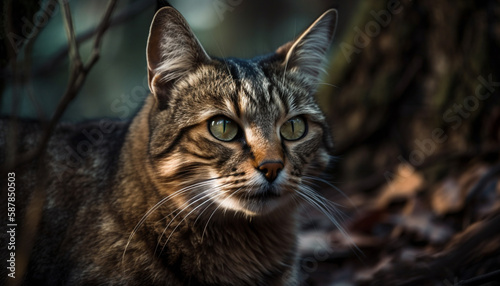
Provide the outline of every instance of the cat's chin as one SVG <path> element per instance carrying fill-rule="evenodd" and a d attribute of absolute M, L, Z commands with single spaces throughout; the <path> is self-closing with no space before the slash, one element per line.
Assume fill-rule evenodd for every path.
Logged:
<path fill-rule="evenodd" d="M 252 194 L 239 199 L 229 198 L 224 199 L 219 202 L 222 208 L 223 208 L 238 212 L 241 212 L 249 216 L 263 216 L 274 212 L 282 209 L 286 209 L 293 206 L 293 202 L 292 198 L 293 194 L 290 193 L 278 194 L 271 192 L 262 192 L 260 193 Z"/>

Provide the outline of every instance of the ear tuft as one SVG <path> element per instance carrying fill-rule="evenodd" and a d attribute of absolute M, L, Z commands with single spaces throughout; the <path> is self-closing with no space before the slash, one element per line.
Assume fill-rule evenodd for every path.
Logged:
<path fill-rule="evenodd" d="M 160 106 L 164 106 L 168 102 L 170 89 L 175 81 L 185 76 L 190 72 L 195 70 L 199 65 L 210 60 L 210 59 L 185 20 L 179 12 L 172 7 L 164 7 L 157 11 L 153 19 L 150 30 L 147 47 L 147 58 L 149 85 L 150 89 L 160 104 Z"/>
<path fill-rule="evenodd" d="M 324 13 L 299 36 L 296 40 L 289 42 L 277 49 L 276 54 L 286 55 L 283 63 L 287 69 L 297 69 L 305 74 L 315 80 L 323 69 L 323 65 L 326 58 L 326 54 L 331 44 L 337 25 L 337 10 L 331 9 Z"/>

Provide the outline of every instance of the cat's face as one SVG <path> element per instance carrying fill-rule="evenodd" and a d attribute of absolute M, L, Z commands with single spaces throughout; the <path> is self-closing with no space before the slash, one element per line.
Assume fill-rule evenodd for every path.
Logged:
<path fill-rule="evenodd" d="M 158 12 L 152 24 L 148 47 L 148 60 L 150 86 L 156 101 L 149 119 L 150 127 L 149 155 L 160 190 L 165 190 L 165 196 L 170 195 L 180 208 L 189 207 L 203 210 L 210 207 L 240 211 L 248 215 L 264 214 L 301 200 L 301 192 L 307 192 L 301 181 L 317 174 L 329 163 L 328 151 L 333 147 L 324 117 L 313 97 L 321 63 L 333 35 L 337 12 L 330 10 L 324 14 L 296 40 L 281 47 L 275 54 L 251 60 L 225 59 L 210 58 L 201 47 L 180 14 L 172 8 L 164 8 Z"/>

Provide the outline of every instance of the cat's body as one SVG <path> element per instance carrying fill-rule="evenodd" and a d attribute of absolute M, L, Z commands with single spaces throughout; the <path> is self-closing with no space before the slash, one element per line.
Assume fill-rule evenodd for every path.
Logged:
<path fill-rule="evenodd" d="M 252 60 L 212 59 L 205 53 L 178 12 L 171 8 L 164 8 L 158 12 L 152 25 L 148 46 L 148 62 L 150 86 L 153 93 L 131 123 L 104 121 L 75 126 L 61 125 L 50 140 L 47 153 L 43 158 L 43 177 L 35 181 L 37 161 L 17 173 L 17 200 L 28 202 L 35 183 L 40 184 L 44 200 L 43 212 L 26 276 L 26 284 L 34 285 L 298 285 L 296 251 L 299 201 L 311 197 L 311 190 L 300 180 L 317 175 L 329 162 L 328 152 L 332 145 L 324 118 L 313 98 L 320 63 L 333 36 L 337 13 L 333 10 L 328 11 L 294 42 L 285 45 L 274 54 Z M 36 123 L 21 123 L 21 152 L 35 147 L 41 134 Z M 18 222 L 24 217 L 26 203 L 18 206 Z M 4 146 L 7 139 L 5 133 L 0 135 L 0 145 Z M 6 122 L 1 122 L 1 130 L 6 130 Z"/>
<path fill-rule="evenodd" d="M 177 228 L 169 242 L 177 247 L 170 252 L 157 242 L 169 220 L 166 216 L 176 209 L 169 205 L 152 214 L 149 223 L 160 221 L 165 222 L 156 226 L 144 226 L 133 238 L 125 251 L 131 231 L 151 206 L 164 198 L 146 183 L 145 172 L 138 172 L 144 165 L 127 155 L 142 152 L 131 146 L 123 146 L 129 125 L 122 122 L 106 121 L 106 130 L 113 130 L 109 133 L 91 131 L 101 129 L 101 121 L 79 125 L 62 125 L 57 129 L 49 143 L 44 173 L 50 177 L 37 179 L 36 162 L 24 172 L 17 172 L 17 209 L 19 226 L 23 225 L 23 215 L 32 190 L 39 187 L 44 190 L 45 200 L 44 215 L 41 221 L 26 280 L 29 285 L 94 285 L 104 283 L 116 285 L 201 285 L 199 279 L 214 281 L 205 285 L 228 285 L 245 285 L 243 281 L 236 283 L 241 278 L 245 278 L 245 273 L 251 277 L 267 277 L 260 285 L 282 285 L 280 277 L 290 268 L 281 261 L 293 264 L 295 257 L 294 250 L 296 221 L 290 213 L 270 220 L 255 218 L 251 222 L 245 217 L 230 212 L 224 214 L 224 223 L 212 216 L 211 221 L 216 227 L 207 227 L 202 240 L 201 235 L 212 211 L 206 210 L 207 217 L 201 217 L 194 223 L 196 216 L 187 217 L 182 227 Z M 32 122 L 20 122 L 19 129 L 24 130 L 19 145 L 31 149 L 38 145 L 41 135 L 40 125 Z M 93 134 L 96 143 L 88 153 L 79 152 L 78 143 L 83 141 L 91 142 L 85 134 Z M 251 279 L 247 285 L 259 285 L 258 281 Z M 158 254 L 163 251 L 162 258 L 155 258 L 155 249 Z M 168 231 L 177 227 L 177 221 L 173 222 Z M 0 121 L 0 128 L 4 128 L 7 121 Z M 258 255 L 248 257 L 249 251 Z M 45 186 L 35 186 L 42 181 Z M 120 153 L 127 154 L 120 159 Z M 0 143 L 7 139 L 2 136 Z M 221 242 L 218 238 L 228 238 Z M 276 283 L 268 282 L 276 279 Z"/>

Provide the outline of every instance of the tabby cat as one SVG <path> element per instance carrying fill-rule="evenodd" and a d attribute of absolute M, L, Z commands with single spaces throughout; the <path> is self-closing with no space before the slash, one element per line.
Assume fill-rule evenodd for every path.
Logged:
<path fill-rule="evenodd" d="M 337 10 L 328 10 L 296 39 L 278 48 L 275 53 L 247 60 L 211 57 L 206 53 L 181 15 L 173 7 L 165 7 L 157 11 L 152 22 L 147 47 L 148 76 L 151 93 L 143 107 L 130 123 L 104 120 L 75 125 L 61 124 L 50 138 L 45 156 L 17 173 L 17 202 L 28 201 L 34 188 L 42 187 L 44 206 L 27 269 L 23 276 L 25 285 L 295 285 L 299 284 L 297 251 L 298 215 L 300 205 L 316 196 L 307 182 L 315 181 L 330 161 L 329 153 L 333 146 L 325 118 L 313 97 L 324 60 L 334 34 L 337 18 Z M 35 147 L 40 140 L 42 128 L 35 122 L 22 121 L 17 124 L 20 131 L 19 153 Z M 36 183 L 34 169 L 43 160 L 44 177 Z M 22 222 L 28 209 L 20 204 L 17 210 L 18 221 Z M 6 146 L 7 132 L 1 132 L 0 145 Z M 0 130 L 7 130 L 10 126 L 2 120 Z M 84 148 L 82 141 L 93 143 Z M 2 279 L 7 276 L 2 266 Z M 7 240 L 2 230 L 2 240 Z"/>

